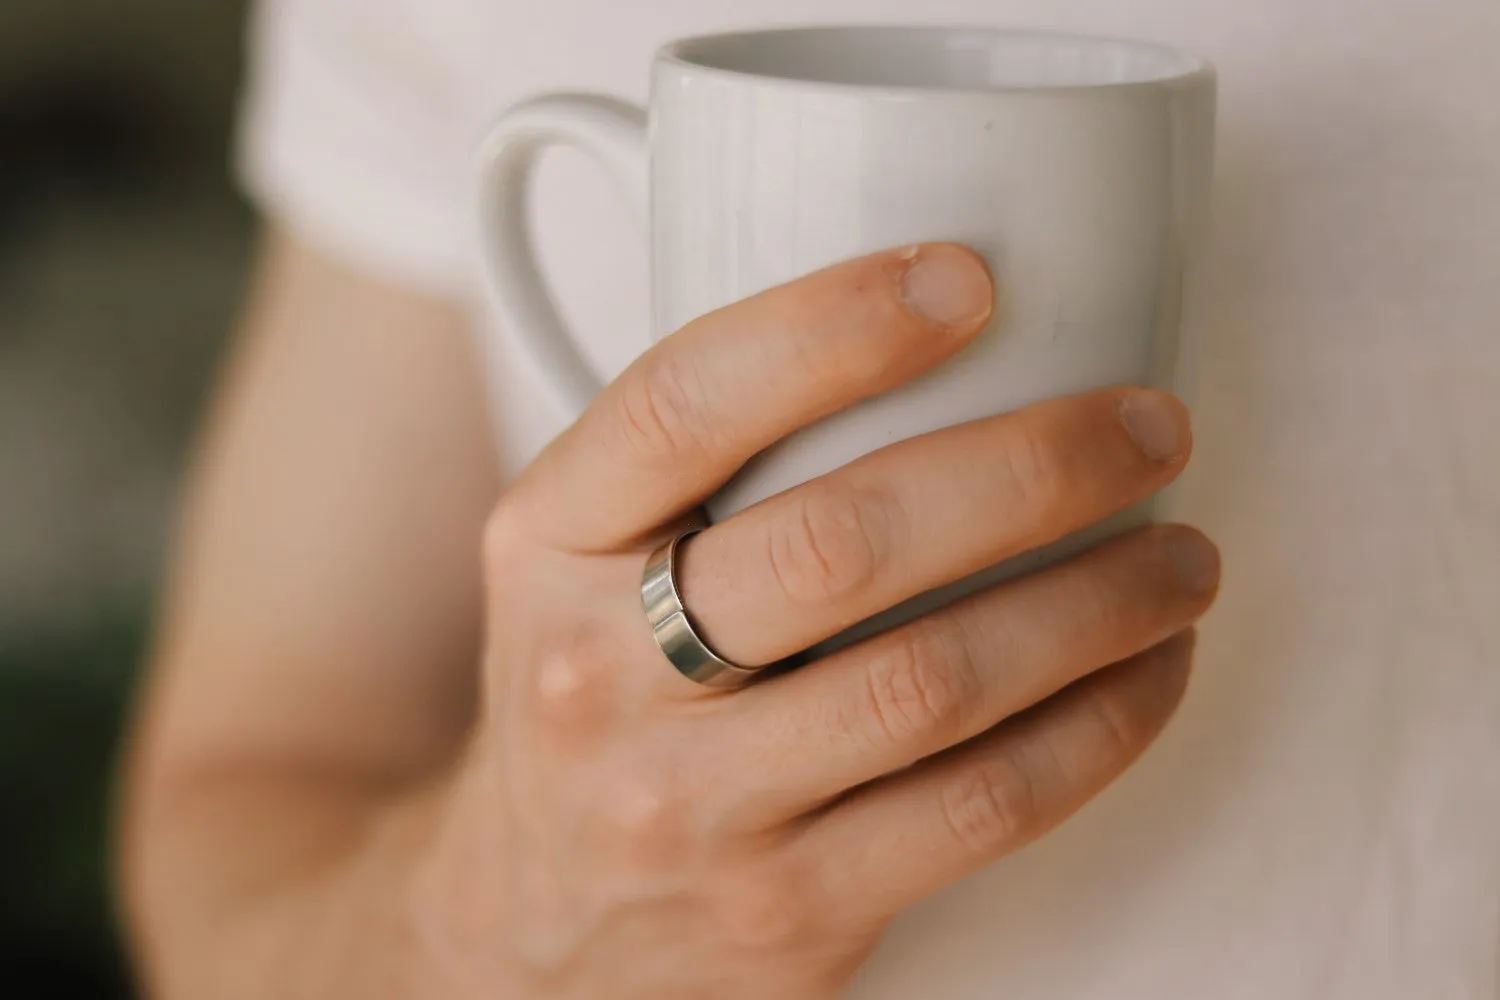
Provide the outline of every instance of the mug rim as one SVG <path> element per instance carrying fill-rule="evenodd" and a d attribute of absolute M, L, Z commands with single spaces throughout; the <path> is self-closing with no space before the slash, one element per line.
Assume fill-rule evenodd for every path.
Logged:
<path fill-rule="evenodd" d="M 1168 44 L 1148 40 L 1078 32 L 997 25 L 965 24 L 934 24 L 830 23 L 774 26 L 697 34 L 668 41 L 659 47 L 653 61 L 656 67 L 672 67 L 695 75 L 719 79 L 727 83 L 824 91 L 853 95 L 910 98 L 939 95 L 1002 96 L 1083 94 L 1173 88 L 1211 82 L 1216 78 L 1216 69 L 1208 59 Z M 1135 79 L 1099 82 L 982 86 L 861 83 L 757 72 L 714 64 L 690 53 L 693 48 L 746 39 L 764 39 L 842 33 L 875 33 L 895 35 L 965 35 L 999 39 L 1027 39 L 1120 46 L 1176 61 L 1181 70 Z"/>

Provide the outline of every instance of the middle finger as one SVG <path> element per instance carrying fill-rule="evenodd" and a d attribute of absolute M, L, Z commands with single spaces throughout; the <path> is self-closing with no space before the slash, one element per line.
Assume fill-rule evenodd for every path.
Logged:
<path fill-rule="evenodd" d="M 1039 403 L 1014 412 L 945 429 L 892 445 L 742 512 L 687 542 L 680 555 L 680 584 L 684 602 L 709 645 L 728 660 L 749 665 L 772 662 L 802 650 L 904 600 L 1079 530 L 1155 492 L 1180 474 L 1191 447 L 1187 412 L 1175 397 L 1154 389 L 1109 388 Z"/>

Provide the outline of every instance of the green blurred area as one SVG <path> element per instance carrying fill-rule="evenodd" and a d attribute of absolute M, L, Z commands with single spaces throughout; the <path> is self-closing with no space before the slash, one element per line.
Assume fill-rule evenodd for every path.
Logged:
<path fill-rule="evenodd" d="M 71 635 L 0 635 L 0 792 L 4 798 L 0 822 L 0 857 L 4 857 L 0 899 L 0 963 L 12 981 L 37 985 L 27 996 L 108 998 L 130 995 L 115 935 L 108 889 L 108 834 L 113 761 L 131 681 L 130 665 L 137 661 L 144 633 L 143 613 L 93 623 Z"/>
<path fill-rule="evenodd" d="M 0 5 L 0 965 L 25 996 L 111 998 L 131 995 L 115 933 L 108 877 L 110 797 L 124 717 L 142 658 L 183 461 L 240 293 L 252 237 L 251 215 L 230 184 L 227 162 L 241 60 L 242 0 L 5 0 Z"/>

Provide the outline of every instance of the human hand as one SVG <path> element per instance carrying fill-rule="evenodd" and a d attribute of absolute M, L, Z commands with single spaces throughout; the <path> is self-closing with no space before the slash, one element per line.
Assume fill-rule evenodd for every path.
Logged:
<path fill-rule="evenodd" d="M 1041 573 L 1006 583 L 802 667 L 730 692 L 699 687 L 676 673 L 655 643 L 642 611 L 639 582 L 648 551 L 696 522 L 696 508 L 756 452 L 821 417 L 906 381 L 959 351 L 988 321 L 994 291 L 980 259 L 961 247 L 931 245 L 849 261 L 696 320 L 641 358 L 529 468 L 494 511 L 485 547 L 488 634 L 481 719 L 417 872 L 415 896 L 434 983 L 461 995 L 520 998 L 833 997 L 899 910 L 1046 832 L 1106 785 L 1153 740 L 1179 701 L 1189 668 L 1192 623 L 1208 608 L 1218 583 L 1217 552 L 1197 531 L 1175 525 L 1142 529 Z M 909 597 L 1070 533 L 1146 497 L 1179 475 L 1191 447 L 1186 412 L 1176 399 L 1155 390 L 1111 388 L 1060 399 L 898 443 L 740 513 L 685 542 L 678 567 L 683 600 L 710 646 L 738 664 L 772 664 Z"/>

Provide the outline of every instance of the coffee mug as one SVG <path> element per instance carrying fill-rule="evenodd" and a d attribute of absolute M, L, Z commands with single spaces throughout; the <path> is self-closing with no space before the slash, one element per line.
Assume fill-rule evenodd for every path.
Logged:
<path fill-rule="evenodd" d="M 897 440 L 1017 408 L 1042 399 L 1117 383 L 1185 390 L 1183 320 L 1207 213 L 1213 151 L 1214 72 L 1205 61 L 1150 43 L 991 28 L 819 27 L 766 30 L 698 37 L 667 44 L 653 61 L 650 112 L 608 97 L 563 93 L 529 100 L 504 114 L 482 148 L 482 235 L 498 319 L 522 342 L 561 395 L 580 413 L 603 385 L 549 299 L 527 232 L 527 188 L 540 151 L 555 143 L 581 149 L 615 177 L 650 229 L 653 336 L 664 337 L 695 317 L 837 261 L 882 249 L 938 240 L 965 243 L 983 254 L 997 280 L 999 304 L 992 322 L 964 352 L 916 381 L 809 426 L 755 457 L 707 506 L 714 521 Z M 904 606 L 864 626 L 886 627 L 968 591 L 1059 559 L 1153 517 L 1158 497 L 1084 531 Z"/>

